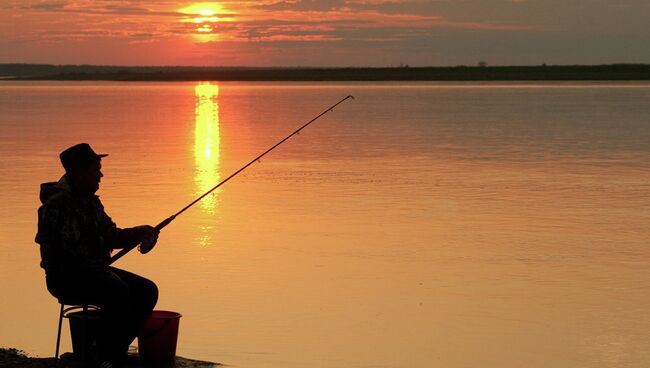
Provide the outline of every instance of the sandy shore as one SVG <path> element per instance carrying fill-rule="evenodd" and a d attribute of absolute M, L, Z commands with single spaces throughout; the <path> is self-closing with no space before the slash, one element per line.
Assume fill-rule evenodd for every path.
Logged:
<path fill-rule="evenodd" d="M 0 368 L 50 368 L 54 366 L 54 358 L 36 358 L 27 356 L 25 353 L 19 350 L 11 348 L 0 348 Z M 221 366 L 221 364 L 212 362 L 194 360 L 181 357 L 176 357 L 175 361 L 173 365 L 176 368 L 212 368 Z M 84 366 L 72 360 L 62 359 L 59 368 L 80 368 Z"/>

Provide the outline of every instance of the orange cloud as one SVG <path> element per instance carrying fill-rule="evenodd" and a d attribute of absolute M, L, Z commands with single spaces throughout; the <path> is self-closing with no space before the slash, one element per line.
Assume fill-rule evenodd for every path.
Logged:
<path fill-rule="evenodd" d="M 344 39 L 351 35 L 357 39 L 364 38 L 364 31 L 354 35 L 355 31 L 377 30 L 370 38 L 399 38 L 436 28 L 480 29 L 485 30 L 520 30 L 528 28 L 522 25 L 487 22 L 454 21 L 435 15 L 421 15 L 408 12 L 408 6 L 412 1 L 387 1 L 379 0 L 349 1 L 337 0 L 307 1 L 303 0 L 283 1 L 233 1 L 182 3 L 164 0 L 148 1 L 69 0 L 65 1 L 25 1 L 12 8 L 15 13 L 25 14 L 30 13 L 29 18 L 35 20 L 29 27 L 31 37 L 47 40 L 68 38 L 74 40 L 100 36 L 111 37 L 139 38 L 144 34 L 156 39 L 189 36 L 199 33 L 219 33 L 221 41 L 247 40 L 253 42 L 257 40 L 302 40 L 307 39 L 328 41 Z M 399 3 L 404 4 L 404 12 L 383 12 L 372 7 L 387 3 L 394 4 Z M 306 32 L 302 36 L 296 32 Z"/>
<path fill-rule="evenodd" d="M 395 49 L 401 43 L 411 49 L 433 35 L 436 29 L 447 29 L 495 31 L 520 31 L 528 28 L 519 24 L 490 22 L 452 20 L 428 11 L 423 13 L 417 9 L 427 5 L 423 1 L 343 0 L 295 0 L 289 1 L 267 0 L 257 1 L 181 2 L 165 0 L 138 1 L 134 0 L 51 0 L 45 1 L 25 0 L 0 8 L 3 19 L 12 19 L 9 24 L 0 25 L 0 31 L 4 39 L 29 43 L 35 45 L 91 42 L 130 45 L 163 45 L 174 44 L 177 50 L 182 43 L 184 50 L 191 48 L 193 56 L 214 55 L 217 50 L 222 50 L 220 55 L 245 49 L 249 56 L 266 49 L 281 53 L 280 48 L 293 52 L 292 44 L 304 48 L 308 43 L 315 54 L 319 44 L 328 47 L 328 53 L 332 54 L 331 48 L 336 47 L 356 54 L 365 49 L 373 60 L 378 57 L 370 49 L 382 43 Z M 232 43 L 232 47 L 217 46 L 216 43 Z M 117 54 L 131 49 L 125 46 Z"/>

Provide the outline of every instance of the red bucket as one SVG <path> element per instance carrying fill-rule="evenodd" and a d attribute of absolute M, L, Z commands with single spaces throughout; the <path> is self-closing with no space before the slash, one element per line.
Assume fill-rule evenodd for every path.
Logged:
<path fill-rule="evenodd" d="M 173 311 L 167 311 L 155 310 L 145 323 L 138 336 L 138 349 L 140 357 L 144 360 L 151 361 L 158 361 L 173 360 L 176 354 L 179 325 L 181 314 Z"/>

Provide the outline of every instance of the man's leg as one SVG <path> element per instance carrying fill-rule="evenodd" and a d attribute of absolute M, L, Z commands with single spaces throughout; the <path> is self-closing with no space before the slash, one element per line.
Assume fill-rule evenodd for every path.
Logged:
<path fill-rule="evenodd" d="M 158 297 L 158 287 L 151 281 L 138 275 L 119 269 L 111 267 L 110 270 L 119 277 L 121 281 L 128 285 L 129 291 L 129 314 L 124 336 L 124 340 L 127 348 L 133 341 L 139 332 L 146 320 L 150 315 L 156 304 Z"/>
<path fill-rule="evenodd" d="M 103 360 L 116 361 L 120 359 L 128 348 L 130 341 L 126 341 L 125 334 L 129 327 L 129 317 L 131 313 L 131 294 L 129 285 L 116 274 L 107 268 L 89 270 L 65 269 L 60 272 L 48 276 L 48 288 L 55 297 L 67 300 L 75 300 L 86 303 L 96 304 L 101 307 L 100 323 L 97 339 L 99 358 Z"/>
<path fill-rule="evenodd" d="M 130 303 L 131 293 L 129 286 L 116 274 L 109 271 L 107 277 L 99 283 L 97 292 L 101 309 L 100 333 L 98 337 L 98 342 L 99 354 L 101 359 L 116 362 L 122 359 L 128 348 L 128 343 L 125 338 L 125 332 L 128 328 L 129 318 L 131 311 Z"/>

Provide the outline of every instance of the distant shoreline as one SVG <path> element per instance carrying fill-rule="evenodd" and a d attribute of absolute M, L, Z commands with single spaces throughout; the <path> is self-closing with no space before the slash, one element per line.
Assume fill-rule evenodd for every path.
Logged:
<path fill-rule="evenodd" d="M 92 81 L 293 81 L 304 81 L 308 82 L 331 81 L 636 81 L 650 80 L 650 64 L 571 65 L 509 66 L 465 66 L 443 67 L 409 67 L 405 66 L 385 68 L 263 68 L 241 67 L 138 67 L 74 65 L 22 64 L 0 64 L 0 80 Z"/>

